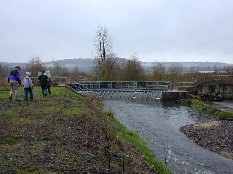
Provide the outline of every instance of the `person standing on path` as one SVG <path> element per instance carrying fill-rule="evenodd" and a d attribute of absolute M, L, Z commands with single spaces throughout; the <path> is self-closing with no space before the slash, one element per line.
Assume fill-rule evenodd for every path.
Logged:
<path fill-rule="evenodd" d="M 17 101 L 18 99 L 18 86 L 21 85 L 21 79 L 19 71 L 21 70 L 21 67 L 20 66 L 16 66 L 14 70 L 11 71 L 9 76 L 8 77 L 8 82 L 10 85 L 10 100 L 12 100 Z"/>
<path fill-rule="evenodd" d="M 48 80 L 49 82 L 48 76 L 45 72 L 44 70 L 43 70 L 41 75 L 38 77 L 38 81 L 41 87 L 42 91 L 43 98 L 44 97 L 46 97 L 48 92 L 48 86 L 47 88 Z"/>
<path fill-rule="evenodd" d="M 48 94 L 51 95 L 51 89 L 50 89 L 52 85 L 51 77 L 49 77 L 48 80 L 47 86 L 48 90 Z"/>
<path fill-rule="evenodd" d="M 31 77 L 30 78 L 31 73 L 30 72 L 26 72 L 26 75 L 24 79 L 24 89 L 25 97 L 25 101 L 28 101 L 28 92 L 30 96 L 30 99 L 33 100 L 33 92 L 32 88 L 33 90 L 33 85 Z"/>

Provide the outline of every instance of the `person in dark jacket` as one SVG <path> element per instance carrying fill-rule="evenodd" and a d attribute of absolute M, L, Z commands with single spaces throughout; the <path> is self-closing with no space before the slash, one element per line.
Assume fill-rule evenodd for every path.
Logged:
<path fill-rule="evenodd" d="M 38 77 L 38 81 L 41 87 L 42 91 L 43 98 L 44 97 L 46 97 L 48 93 L 48 89 L 47 85 L 49 80 L 48 76 L 45 72 L 44 70 L 43 70 L 41 75 Z"/>
<path fill-rule="evenodd" d="M 8 82 L 10 85 L 10 100 L 18 100 L 18 86 L 21 85 L 21 79 L 19 71 L 21 70 L 21 67 L 20 66 L 16 66 L 14 70 L 11 71 L 9 76 L 8 77 Z"/>
<path fill-rule="evenodd" d="M 49 77 L 48 80 L 47 86 L 48 90 L 48 94 L 51 95 L 51 89 L 50 89 L 52 85 L 51 77 Z"/>

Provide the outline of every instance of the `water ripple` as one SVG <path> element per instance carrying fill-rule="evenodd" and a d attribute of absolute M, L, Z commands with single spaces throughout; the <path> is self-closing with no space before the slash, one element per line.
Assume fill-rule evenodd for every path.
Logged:
<path fill-rule="evenodd" d="M 179 131 L 179 128 L 183 125 L 206 121 L 211 118 L 205 115 L 200 115 L 188 107 L 179 105 L 172 103 L 150 102 L 115 100 L 105 100 L 105 107 L 107 110 L 111 109 L 115 114 L 118 119 L 130 129 L 139 133 L 139 135 L 147 141 L 149 146 L 160 160 L 164 160 L 167 164 L 175 173 L 184 174 L 233 174 L 233 160 L 228 159 L 213 152 L 207 150 L 196 144 Z"/>

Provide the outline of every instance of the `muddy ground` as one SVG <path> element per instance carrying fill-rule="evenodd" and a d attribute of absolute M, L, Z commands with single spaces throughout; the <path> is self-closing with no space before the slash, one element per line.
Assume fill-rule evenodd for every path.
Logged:
<path fill-rule="evenodd" d="M 180 128 L 181 133 L 182 132 L 196 143 L 209 150 L 215 152 L 228 158 L 233 159 L 233 121 L 221 120 L 223 121 L 213 121 L 206 123 L 200 123 L 196 124 L 186 125 Z"/>

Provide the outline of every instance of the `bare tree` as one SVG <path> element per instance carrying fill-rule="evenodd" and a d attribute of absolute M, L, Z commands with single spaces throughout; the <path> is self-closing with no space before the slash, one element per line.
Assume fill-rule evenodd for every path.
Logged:
<path fill-rule="evenodd" d="M 7 83 L 7 79 L 9 68 L 9 67 L 5 65 L 5 66 L 1 64 L 0 65 L 0 85 L 3 86 L 1 85 L 6 85 Z"/>
<path fill-rule="evenodd" d="M 144 76 L 144 71 L 143 67 L 141 63 L 138 59 L 136 55 L 133 55 L 127 62 L 124 68 L 124 77 L 123 75 L 124 80 L 135 80 L 135 81 L 139 80 L 143 80 Z"/>
<path fill-rule="evenodd" d="M 180 74 L 182 72 L 182 68 L 183 69 L 181 64 L 176 63 L 176 64 L 170 66 L 169 70 L 170 72 L 170 74 Z"/>
<path fill-rule="evenodd" d="M 95 57 L 98 61 L 96 62 L 99 63 L 104 62 L 108 56 L 112 54 L 112 40 L 109 34 L 109 32 L 107 28 L 103 26 L 100 26 L 97 31 L 96 34 L 96 38 L 94 40 L 95 53 Z"/>
<path fill-rule="evenodd" d="M 177 64 L 171 65 L 171 67 L 169 69 L 171 79 L 169 79 L 173 82 L 177 81 L 178 79 L 179 81 L 179 76 L 181 75 L 182 71 L 183 68 L 181 64 L 175 63 Z"/>
<path fill-rule="evenodd" d="M 233 66 L 226 66 L 228 67 L 224 67 L 224 70 L 227 74 L 232 75 L 233 75 Z"/>
<path fill-rule="evenodd" d="M 116 54 L 112 52 L 112 40 L 110 36 L 109 37 L 109 32 L 107 28 L 102 26 L 103 27 L 99 27 L 97 32 L 96 33 L 96 37 L 94 41 L 95 53 L 96 53 L 94 59 L 95 57 L 95 66 L 94 70 L 95 78 L 97 78 L 99 80 L 114 80 L 118 79 L 119 75 L 119 65 L 118 63 Z"/>
<path fill-rule="evenodd" d="M 26 70 L 30 72 L 31 72 L 33 77 L 37 77 L 38 76 L 38 72 L 41 72 L 44 68 L 45 70 L 45 68 L 39 56 L 33 56 L 29 61 L 27 65 L 26 66 Z"/>
<path fill-rule="evenodd" d="M 54 63 L 53 67 L 50 68 L 51 72 L 52 75 L 55 76 L 67 76 L 68 72 L 68 68 L 65 66 L 60 65 L 58 62 L 54 62 Z"/>
<path fill-rule="evenodd" d="M 161 62 L 159 62 L 155 64 L 152 68 L 152 75 L 154 80 L 158 80 L 159 81 L 163 80 L 164 77 L 166 72 L 164 64 Z"/>
<path fill-rule="evenodd" d="M 9 75 L 7 73 L 9 68 L 5 65 L 5 66 L 1 64 L 0 65 L 0 76 L 3 77 Z"/>

